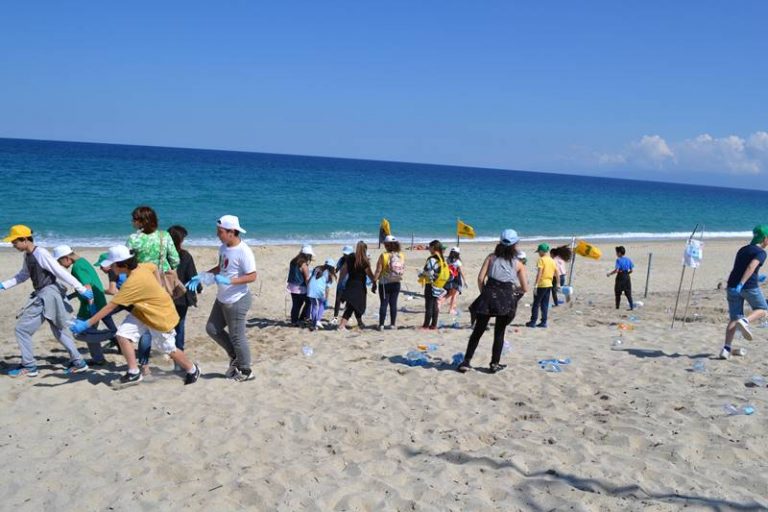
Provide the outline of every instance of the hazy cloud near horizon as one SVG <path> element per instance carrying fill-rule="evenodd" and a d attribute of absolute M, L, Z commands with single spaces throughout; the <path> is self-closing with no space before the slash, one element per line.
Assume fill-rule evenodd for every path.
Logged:
<path fill-rule="evenodd" d="M 630 142 L 623 148 L 617 151 L 593 152 L 589 159 L 602 168 L 616 170 L 693 171 L 729 175 L 758 176 L 768 172 L 768 131 L 757 131 L 745 137 L 734 135 L 715 137 L 706 133 L 680 141 L 669 141 L 657 134 L 643 136 L 638 140 Z"/>

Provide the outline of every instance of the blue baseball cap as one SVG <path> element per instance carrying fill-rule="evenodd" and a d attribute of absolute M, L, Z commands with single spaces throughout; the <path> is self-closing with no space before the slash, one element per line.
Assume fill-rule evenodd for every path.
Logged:
<path fill-rule="evenodd" d="M 502 245 L 509 246 L 516 244 L 519 240 L 519 237 L 516 231 L 512 229 L 506 229 L 501 232 L 500 238 L 500 242 Z"/>

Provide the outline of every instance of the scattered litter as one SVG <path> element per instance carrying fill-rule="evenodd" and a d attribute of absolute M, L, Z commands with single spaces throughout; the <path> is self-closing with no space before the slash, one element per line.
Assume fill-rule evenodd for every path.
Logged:
<path fill-rule="evenodd" d="M 312 347 L 310 346 L 303 346 L 302 351 L 304 355 L 305 356 L 309 357 L 313 355 L 314 351 Z"/>
<path fill-rule="evenodd" d="M 723 405 L 722 409 L 728 416 L 745 415 L 751 415 L 755 413 L 755 409 L 754 406 L 747 404 L 740 407 L 732 403 L 728 403 Z"/>
<path fill-rule="evenodd" d="M 699 360 L 699 361 L 694 362 L 692 366 L 692 371 L 696 373 L 704 373 L 706 370 L 706 366 L 704 361 Z"/>

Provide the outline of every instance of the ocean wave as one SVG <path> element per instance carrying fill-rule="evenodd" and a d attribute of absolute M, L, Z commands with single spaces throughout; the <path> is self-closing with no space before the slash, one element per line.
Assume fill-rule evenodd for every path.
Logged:
<path fill-rule="evenodd" d="M 254 238 L 244 237 L 245 242 L 252 246 L 265 245 L 299 245 L 307 243 L 322 245 L 354 244 L 360 239 L 372 246 L 378 243 L 377 237 L 369 233 L 348 231 L 336 231 L 329 234 L 313 236 L 305 234 L 271 238 Z M 665 233 L 643 232 L 611 232 L 607 233 L 592 233 L 576 235 L 534 235 L 521 237 L 521 242 L 560 241 L 567 242 L 574 238 L 592 241 L 609 240 L 644 241 L 685 240 L 690 236 L 691 232 L 669 232 Z M 75 236 L 69 237 L 55 234 L 47 234 L 36 238 L 37 243 L 44 247 L 54 247 L 61 244 L 85 248 L 102 248 L 125 243 L 125 237 L 97 236 L 93 237 Z M 749 239 L 753 233 L 749 231 L 713 231 L 704 233 L 704 239 L 738 238 Z M 184 245 L 196 247 L 216 247 L 221 242 L 215 237 L 189 237 Z M 422 244 L 430 242 L 434 237 L 417 236 L 399 239 L 405 246 L 412 242 Z M 497 241 L 498 237 L 478 237 L 474 239 L 462 239 L 460 243 L 492 243 Z M 436 237 L 449 245 L 455 239 L 455 235 Z M 0 242 L 0 247 L 11 247 L 11 244 Z"/>

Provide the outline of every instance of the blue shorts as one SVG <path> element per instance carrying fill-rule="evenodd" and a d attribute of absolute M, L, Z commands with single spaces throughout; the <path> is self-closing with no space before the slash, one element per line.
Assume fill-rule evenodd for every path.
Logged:
<path fill-rule="evenodd" d="M 727 299 L 728 303 L 730 320 L 737 320 L 744 317 L 744 301 L 745 299 L 753 310 L 768 310 L 768 304 L 759 287 L 743 289 L 739 294 L 729 288 L 727 291 Z"/>

